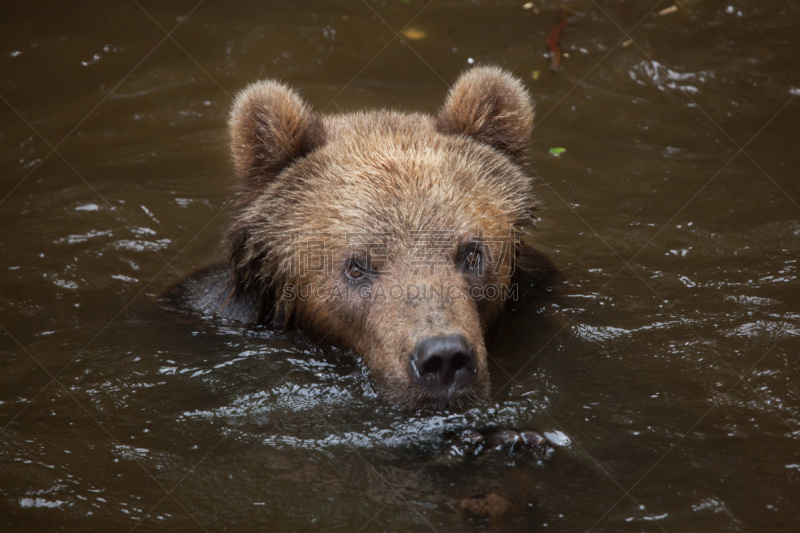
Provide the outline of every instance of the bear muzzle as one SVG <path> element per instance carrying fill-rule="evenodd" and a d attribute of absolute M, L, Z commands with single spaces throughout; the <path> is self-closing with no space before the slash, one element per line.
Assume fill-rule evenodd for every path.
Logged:
<path fill-rule="evenodd" d="M 477 365 L 474 351 L 465 337 L 459 334 L 452 334 L 426 338 L 419 343 L 410 358 L 410 372 L 417 384 L 437 397 L 448 400 L 471 383 L 477 372 Z"/>

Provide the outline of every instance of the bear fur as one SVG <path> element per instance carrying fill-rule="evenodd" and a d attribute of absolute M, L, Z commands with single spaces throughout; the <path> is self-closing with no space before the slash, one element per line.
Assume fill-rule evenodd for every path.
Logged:
<path fill-rule="evenodd" d="M 489 383 L 485 337 L 511 298 L 493 297 L 493 288 L 521 297 L 539 256 L 515 238 L 517 228 L 528 225 L 538 202 L 523 164 L 534 116 L 532 100 L 519 79 L 496 67 L 475 67 L 459 77 L 436 116 L 383 110 L 320 116 L 289 87 L 272 80 L 253 83 L 237 95 L 229 121 L 233 163 L 241 182 L 224 242 L 228 250 L 227 259 L 188 276 L 166 293 L 170 305 L 249 324 L 263 324 L 284 328 L 301 328 L 319 338 L 359 353 L 383 396 L 404 407 L 468 405 L 488 397 Z"/>

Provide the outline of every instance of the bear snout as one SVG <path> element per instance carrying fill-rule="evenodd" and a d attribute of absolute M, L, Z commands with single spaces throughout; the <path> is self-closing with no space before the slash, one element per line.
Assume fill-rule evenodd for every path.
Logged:
<path fill-rule="evenodd" d="M 415 381 L 422 387 L 437 396 L 447 399 L 451 398 L 456 392 L 470 384 L 476 375 L 477 369 L 475 354 L 473 349 L 465 337 L 459 334 L 430 337 L 419 342 L 410 359 L 411 373 Z"/>

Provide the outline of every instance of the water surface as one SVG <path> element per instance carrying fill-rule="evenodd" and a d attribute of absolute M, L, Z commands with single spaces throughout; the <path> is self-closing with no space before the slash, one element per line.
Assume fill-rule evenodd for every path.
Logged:
<path fill-rule="evenodd" d="M 544 39 L 560 17 L 560 3 L 537 0 L 535 13 L 518 2 L 391 1 L 337 2 L 80 3 L 5 4 L 0 19 L 0 202 L 0 525 L 10 530 L 446 530 L 485 527 L 463 520 L 456 511 L 459 500 L 476 492 L 501 491 L 525 502 L 519 525 L 525 529 L 623 531 L 797 531 L 800 527 L 800 285 L 800 182 L 796 178 L 800 83 L 797 49 L 800 7 L 792 3 L 681 1 L 676 12 L 658 15 L 671 2 L 575 2 L 561 41 L 567 55 L 558 74 L 549 73 Z M 259 77 L 280 77 L 325 113 L 379 106 L 433 112 L 458 74 L 471 63 L 498 63 L 523 78 L 537 100 L 537 122 L 530 150 L 544 208 L 530 239 L 562 268 L 568 281 L 561 300 L 512 315 L 492 351 L 493 399 L 464 413 L 406 413 L 382 402 L 353 354 L 315 345 L 301 334 L 243 329 L 164 311 L 153 298 L 173 281 L 217 257 L 233 183 L 224 122 L 234 93 Z M 451 465 L 436 461 L 446 435 L 460 427 L 533 427 L 562 443 L 545 462 L 519 456 Z M 553 146 L 567 149 L 559 158 L 548 153 Z"/>

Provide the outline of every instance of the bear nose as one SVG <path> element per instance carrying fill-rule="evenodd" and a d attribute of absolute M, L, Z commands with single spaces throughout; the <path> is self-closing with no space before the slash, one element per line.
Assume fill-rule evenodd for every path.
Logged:
<path fill-rule="evenodd" d="M 457 334 L 427 338 L 419 343 L 411 361 L 413 374 L 419 384 L 426 389 L 439 395 L 449 396 L 472 381 L 476 371 L 474 352 L 464 336 Z"/>

